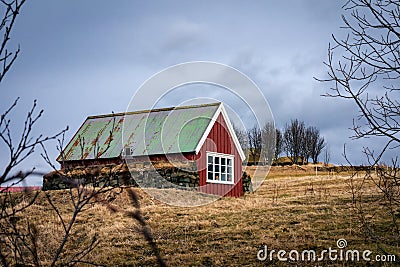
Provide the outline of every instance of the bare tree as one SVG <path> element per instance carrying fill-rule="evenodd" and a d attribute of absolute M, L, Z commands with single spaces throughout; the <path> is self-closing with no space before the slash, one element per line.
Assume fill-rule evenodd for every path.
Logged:
<path fill-rule="evenodd" d="M 0 32 L 3 37 L 0 48 L 0 63 L 2 66 L 0 73 L 0 84 L 15 61 L 19 55 L 20 49 L 19 47 L 13 52 L 8 49 L 8 43 L 11 38 L 11 34 L 14 24 L 19 13 L 21 9 L 25 2 L 25 0 L 19 0 L 8 1 L 2 0 L 3 10 L 3 15 L 0 26 Z"/>
<path fill-rule="evenodd" d="M 36 248 L 37 236 L 36 226 L 33 222 L 21 228 L 18 222 L 15 218 L 32 205 L 37 199 L 39 192 L 31 193 L 26 189 L 25 196 L 27 202 L 21 205 L 19 201 L 15 201 L 15 196 L 8 191 L 13 185 L 25 183 L 28 178 L 34 175 L 43 175 L 44 173 L 37 171 L 34 167 L 26 171 L 18 171 L 16 167 L 34 153 L 36 148 L 45 149 L 45 143 L 57 138 L 65 133 L 66 129 L 57 134 L 47 137 L 40 135 L 36 137 L 32 136 L 32 131 L 36 123 L 42 116 L 43 110 L 36 112 L 36 101 L 26 117 L 23 129 L 17 142 L 14 142 L 11 127 L 12 120 L 8 117 L 17 104 L 18 99 L 1 115 L 0 122 L 0 139 L 8 149 L 9 155 L 9 160 L 1 171 L 0 182 L 6 184 L 0 191 L 0 233 L 3 237 L 0 241 L 0 258 L 3 266 L 18 264 L 29 264 L 39 265 L 39 260 Z"/>
<path fill-rule="evenodd" d="M 37 104 L 35 100 L 24 121 L 22 132 L 16 134 L 12 133 L 12 121 L 10 116 L 18 104 L 19 97 L 10 106 L 7 110 L 0 115 L 0 139 L 9 154 L 8 161 L 0 171 L 0 184 L 8 182 L 8 186 L 1 188 L 0 193 L 0 266 L 42 266 L 37 244 L 40 242 L 37 228 L 34 222 L 21 222 L 19 219 L 24 213 L 37 199 L 39 192 L 33 193 L 26 191 L 23 197 L 23 201 L 18 200 L 18 195 L 7 192 L 10 186 L 23 182 L 32 175 L 45 175 L 33 168 L 24 172 L 17 169 L 28 157 L 34 154 L 37 148 L 42 148 L 42 157 L 56 170 L 47 153 L 45 144 L 52 140 L 59 139 L 59 150 L 62 151 L 65 130 L 51 136 L 38 135 L 34 137 L 33 132 L 37 122 L 42 116 L 44 110 L 37 110 Z M 82 183 L 74 177 L 67 176 L 65 172 L 56 171 L 63 179 L 67 183 L 71 185 L 68 191 L 73 208 L 68 220 L 62 215 L 57 203 L 52 198 L 50 194 L 46 192 L 46 197 L 51 208 L 58 218 L 64 231 L 63 236 L 53 238 L 60 238 L 58 246 L 52 255 L 51 266 L 84 264 L 89 265 L 98 265 L 92 262 L 86 261 L 85 257 L 95 249 L 99 242 L 96 234 L 91 237 L 87 245 L 82 246 L 75 244 L 77 248 L 76 253 L 72 253 L 68 256 L 65 255 L 65 247 L 68 242 L 72 243 L 72 230 L 79 215 L 91 207 L 92 203 L 101 202 L 111 208 L 110 204 L 106 199 L 107 193 L 114 192 L 110 182 L 115 174 L 110 169 L 101 186 L 95 187 Z M 3 38 L 0 44 L 0 83 L 1 83 L 19 55 L 20 47 L 12 52 L 7 48 L 15 21 L 20 12 L 25 0 L 16 0 L 10 1 L 2 0 L 0 4 L 3 12 L 0 28 Z M 138 229 L 152 248 L 160 266 L 166 266 L 152 236 L 150 228 L 141 213 L 138 198 L 133 190 L 128 190 L 135 210 L 126 214 L 139 224 Z M 111 129 L 108 144 L 101 149 L 97 142 L 95 146 L 95 157 L 99 157 L 108 150 L 113 139 Z M 19 136 L 16 140 L 15 136 Z"/>
<path fill-rule="evenodd" d="M 275 127 L 273 123 L 266 123 L 262 129 L 261 132 L 261 137 L 262 145 L 261 152 L 260 156 L 263 162 L 263 164 L 271 165 L 275 154 L 276 144 L 276 131 Z"/>
<path fill-rule="evenodd" d="M 38 196 L 38 192 L 32 194 L 26 192 L 25 201 L 21 203 L 7 190 L 13 185 L 24 182 L 29 176 L 42 174 L 33 168 L 27 171 L 15 170 L 22 162 L 34 153 L 37 148 L 44 148 L 45 143 L 56 138 L 65 132 L 66 130 L 52 136 L 33 136 L 32 131 L 35 126 L 37 121 L 42 117 L 43 110 L 37 111 L 37 104 L 36 100 L 26 116 L 21 133 L 16 135 L 12 133 L 12 121 L 10 116 L 18 104 L 19 97 L 10 106 L 10 107 L 0 115 L 0 139 L 8 154 L 8 160 L 0 170 L 0 184 L 4 185 L 0 191 L 0 261 L 2 266 L 17 265 L 30 265 L 39 266 L 40 264 L 36 247 L 37 243 L 37 229 L 34 223 L 28 222 L 22 231 L 17 219 L 17 217 L 34 203 Z M 8 47 L 15 21 L 20 12 L 25 0 L 1 1 L 1 6 L 3 14 L 0 26 L 0 31 L 3 37 L 0 46 L 0 60 L 1 64 L 0 75 L 0 84 L 4 79 L 19 55 L 20 50 L 19 46 L 15 51 L 11 51 Z M 20 136 L 15 142 L 14 136 Z"/>
<path fill-rule="evenodd" d="M 255 126 L 249 130 L 247 132 L 249 144 L 249 154 L 252 159 L 253 163 L 259 162 L 262 148 L 262 133 L 260 129 L 256 126 Z"/>
<path fill-rule="evenodd" d="M 12 142 L 11 123 L 10 114 L 15 108 L 18 102 L 19 98 L 17 98 L 6 111 L 1 114 L 0 119 L 0 139 L 8 150 L 9 154 L 9 160 L 5 165 L 4 169 L 0 169 L 0 184 L 16 180 L 17 183 L 34 172 L 34 169 L 29 170 L 27 173 L 10 175 L 13 168 L 14 168 L 33 153 L 37 147 L 50 140 L 58 137 L 61 133 L 49 137 L 45 137 L 41 135 L 34 137 L 32 135 L 32 130 L 35 124 L 43 114 L 43 110 L 37 111 L 37 104 L 35 99 L 33 106 L 26 117 L 23 130 L 19 140 L 16 142 Z M 1 66 L 0 73 L 0 83 L 1 83 L 9 71 L 19 55 L 20 49 L 19 47 L 13 51 L 8 47 L 12 32 L 16 19 L 20 12 L 25 0 L 15 0 L 11 1 L 1 1 L 3 16 L 0 25 L 0 33 L 3 37 L 0 46 L 0 62 Z"/>
<path fill-rule="evenodd" d="M 287 155 L 290 159 L 293 164 L 297 164 L 301 163 L 300 161 L 302 154 L 304 146 L 305 127 L 305 123 L 296 119 L 291 121 L 291 123 L 285 125 L 283 136 L 284 136 L 284 148 Z"/>
<path fill-rule="evenodd" d="M 96 232 L 92 237 L 88 245 L 82 247 L 78 247 L 76 253 L 68 256 L 63 255 L 65 247 L 72 237 L 72 230 L 79 216 L 91 206 L 99 200 L 103 202 L 102 197 L 107 193 L 113 190 L 111 182 L 115 174 L 110 170 L 108 174 L 104 177 L 100 177 L 100 173 L 96 173 L 93 177 L 83 177 L 85 178 L 68 175 L 72 169 L 57 170 L 56 166 L 52 162 L 45 149 L 42 156 L 47 163 L 51 166 L 56 174 L 52 174 L 63 181 L 69 188 L 67 191 L 73 207 L 71 214 L 66 219 L 61 212 L 57 203 L 53 200 L 52 196 L 49 192 L 45 192 L 45 196 L 54 213 L 56 214 L 64 231 L 63 235 L 59 236 L 58 245 L 52 256 L 51 266 L 62 265 L 73 265 L 78 263 L 95 264 L 84 260 L 86 256 L 95 249 L 99 242 Z M 95 158 L 99 157 L 100 146 L 98 143 L 98 134 L 94 140 L 90 140 L 94 143 Z M 62 161 L 64 161 L 63 144 L 64 138 L 64 134 L 61 139 L 58 139 L 59 144 L 58 149 L 60 153 Z M 93 186 L 89 186 L 89 181 L 98 180 L 102 179 L 103 183 L 97 187 Z M 113 140 L 114 127 L 110 132 L 109 140 Z M 106 147 L 104 152 L 110 148 L 111 141 Z M 84 144 L 85 140 L 80 142 Z"/>
<path fill-rule="evenodd" d="M 320 136 L 320 132 L 318 128 L 311 126 L 307 128 L 306 133 L 306 139 L 309 141 L 307 142 L 308 148 L 308 155 L 312 160 L 314 164 L 318 163 L 318 158 L 326 144 L 325 145 L 325 140 L 324 138 Z"/>
<path fill-rule="evenodd" d="M 305 127 L 304 130 L 304 132 L 301 144 L 301 150 L 300 154 L 301 156 L 302 164 L 308 164 L 308 160 L 311 156 L 311 149 L 313 141 L 313 128 L 311 127 Z"/>
<path fill-rule="evenodd" d="M 243 150 L 245 150 L 247 149 L 249 144 L 248 137 L 246 130 L 243 130 L 235 125 L 233 125 L 234 130 L 240 144 Z"/>
<path fill-rule="evenodd" d="M 384 139 L 386 143 L 377 152 L 367 147 L 363 151 L 371 168 L 377 168 L 377 175 L 372 175 L 370 170 L 363 179 L 374 182 L 381 194 L 380 202 L 387 212 L 391 223 L 385 226 L 386 231 L 380 231 L 378 227 L 374 226 L 363 204 L 362 186 L 354 190 L 354 205 L 364 230 L 367 237 L 376 242 L 380 250 L 385 250 L 381 243 L 400 246 L 400 223 L 395 211 L 399 209 L 400 199 L 399 166 L 397 156 L 387 163 L 391 167 L 383 171 L 378 165 L 388 151 L 398 151 L 400 144 L 400 104 L 399 100 L 400 56 L 400 2 L 392 0 L 373 1 L 369 0 L 350 0 L 344 7 L 345 13 L 342 17 L 347 37 L 340 39 L 333 35 L 333 44 L 328 47 L 328 60 L 325 64 L 328 69 L 328 78 L 319 80 L 329 82 L 332 86 L 326 96 L 347 99 L 353 102 L 358 109 L 359 114 L 353 121 L 354 138 L 377 138 Z M 341 55 L 336 59 L 335 54 Z"/>
<path fill-rule="evenodd" d="M 329 148 L 326 145 L 324 151 L 323 157 L 324 155 L 324 165 L 327 166 L 330 162 L 330 157 L 331 157 Z"/>
<path fill-rule="evenodd" d="M 275 129 L 276 131 L 276 143 L 275 152 L 274 156 L 276 160 L 277 158 L 278 160 L 279 154 L 280 156 L 283 151 L 283 137 L 282 133 L 279 129 Z"/>
<path fill-rule="evenodd" d="M 345 10 L 352 13 L 348 16 L 342 16 L 348 35 L 344 40 L 337 39 L 333 34 L 334 46 L 329 46 L 328 55 L 328 62 L 325 63 L 328 68 L 328 79 L 319 79 L 330 83 L 334 85 L 326 96 L 343 98 L 352 100 L 359 109 L 359 113 L 353 127 L 355 138 L 372 137 L 385 137 L 389 143 L 386 149 L 390 146 L 398 146 L 400 142 L 399 131 L 400 104 L 398 98 L 400 88 L 398 84 L 400 74 L 399 41 L 400 43 L 399 9 L 400 3 L 396 1 L 380 1 L 374 2 L 367 0 L 347 1 Z M 342 59 L 334 60 L 334 52 L 343 53 Z"/>
<path fill-rule="evenodd" d="M 44 147 L 44 144 L 49 141 L 57 138 L 66 131 L 68 130 L 68 127 L 64 130 L 52 136 L 46 136 L 40 135 L 35 137 L 31 135 L 37 121 L 42 117 L 43 109 L 37 112 L 37 101 L 35 100 L 33 105 L 26 117 L 22 131 L 20 135 L 19 140 L 15 141 L 13 140 L 11 130 L 11 120 L 9 117 L 10 114 L 16 106 L 19 98 L 0 116 L 0 139 L 8 149 L 9 155 L 8 163 L 6 163 L 4 169 L 0 170 L 0 184 L 14 181 L 14 184 L 20 183 L 24 179 L 35 172 L 35 167 L 23 174 L 19 173 L 11 175 L 11 171 L 15 169 L 18 165 L 34 153 L 36 148 L 40 147 Z"/>

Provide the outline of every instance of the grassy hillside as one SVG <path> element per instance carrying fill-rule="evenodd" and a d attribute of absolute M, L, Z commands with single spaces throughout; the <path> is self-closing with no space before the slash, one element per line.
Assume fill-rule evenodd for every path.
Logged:
<path fill-rule="evenodd" d="M 254 194 L 248 194 L 241 198 L 224 198 L 207 206 L 191 208 L 180 208 L 169 206 L 149 197 L 139 189 L 135 189 L 140 197 L 142 211 L 152 230 L 162 255 L 169 266 L 263 266 L 271 261 L 261 262 L 257 259 L 257 252 L 266 245 L 271 249 L 297 250 L 312 249 L 319 251 L 331 247 L 336 249 L 336 241 L 340 238 L 345 238 L 350 249 L 368 249 L 377 253 L 375 245 L 363 238 L 352 207 L 352 197 L 348 185 L 348 175 L 336 175 L 320 174 L 316 176 L 312 168 L 308 170 L 278 167 L 273 169 L 262 186 Z M 89 243 L 91 237 L 97 233 L 100 243 L 93 253 L 89 254 L 86 259 L 108 265 L 154 266 L 156 262 L 151 249 L 137 230 L 136 222 L 120 212 L 113 212 L 103 204 L 97 203 L 81 214 L 73 231 L 73 239 L 67 243 L 67 254 L 72 255 L 77 248 Z M 38 248 L 41 252 L 40 259 L 44 264 L 48 263 L 62 235 L 63 230 L 55 213 L 41 194 L 38 201 L 26 211 L 20 220 L 27 220 L 36 225 L 39 236 Z M 71 208 L 68 194 L 63 191 L 51 192 L 61 212 L 67 219 L 70 214 Z M 119 194 L 111 194 L 107 197 L 115 205 L 124 210 L 133 210 L 126 192 Z M 370 186 L 367 195 L 374 196 L 374 187 Z M 392 246 L 390 250 L 399 253 L 399 249 Z M 380 210 L 371 203 L 370 209 Z M 274 265 L 284 265 L 275 259 Z M 246 170 L 251 173 L 255 171 L 253 167 Z M 266 175 L 265 171 L 259 175 Z"/>

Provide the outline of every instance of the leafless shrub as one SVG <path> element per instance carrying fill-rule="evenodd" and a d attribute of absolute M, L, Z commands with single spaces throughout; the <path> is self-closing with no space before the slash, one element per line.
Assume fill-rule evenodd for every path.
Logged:
<path fill-rule="evenodd" d="M 46 149 L 45 144 L 52 140 L 58 140 L 58 149 L 63 157 L 63 151 L 64 135 L 68 128 L 52 136 L 33 136 L 33 131 L 37 122 L 43 116 L 43 110 L 37 111 L 37 101 L 35 100 L 25 119 L 22 132 L 16 134 L 12 134 L 12 122 L 10 115 L 17 105 L 19 97 L 0 116 L 0 140 L 7 149 L 9 154 L 9 160 L 0 171 L 0 184 L 8 183 L 8 185 L 0 189 L 0 260 L 1 266 L 40 266 L 44 264 L 39 250 L 40 235 L 37 225 L 24 217 L 24 211 L 32 206 L 38 198 L 40 192 L 26 192 L 19 194 L 8 192 L 11 186 L 25 182 L 32 175 L 45 175 L 34 168 L 27 171 L 18 171 L 19 166 L 30 156 L 34 154 L 37 148 L 42 148 L 42 158 L 53 168 L 69 187 L 67 191 L 72 205 L 72 210 L 70 216 L 63 215 L 57 203 L 49 192 L 44 193 L 52 212 L 55 213 L 63 230 L 63 235 L 59 237 L 52 237 L 59 242 L 51 255 L 50 266 L 70 266 L 78 264 L 100 265 L 86 260 L 87 255 L 93 252 L 100 241 L 96 233 L 91 236 L 83 246 L 76 244 L 75 253 L 66 253 L 66 245 L 77 238 L 73 230 L 79 216 L 98 202 L 105 203 L 111 208 L 107 193 L 115 193 L 114 186 L 110 182 L 115 174 L 111 169 L 101 185 L 96 187 L 67 176 L 53 165 Z M 11 1 L 1 0 L 1 6 L 3 10 L 3 17 L 0 24 L 0 32 L 3 36 L 0 46 L 0 84 L 21 52 L 19 47 L 13 52 L 9 51 L 8 44 L 15 21 L 20 12 L 25 0 L 15 0 Z M 165 266 L 150 229 L 141 213 L 138 199 L 134 190 L 129 190 L 135 211 L 125 213 L 140 225 L 140 231 L 153 250 L 160 266 Z M 95 139 L 95 158 L 100 157 L 109 149 L 113 140 L 114 121 L 110 132 L 109 141 L 105 147 L 101 147 Z M 83 147 L 85 142 L 82 137 L 81 143 Z"/>
<path fill-rule="evenodd" d="M 347 99 L 354 102 L 359 112 L 358 116 L 353 120 L 354 139 L 367 138 L 373 139 L 380 138 L 387 142 L 377 152 L 364 147 L 364 153 L 370 167 L 360 183 L 355 183 L 358 173 L 354 173 L 351 177 L 350 187 L 353 195 L 353 205 L 363 230 L 367 238 L 373 240 L 382 251 L 386 250 L 386 246 L 400 246 L 399 215 L 400 208 L 399 197 L 399 182 L 398 161 L 396 155 L 386 169 L 379 166 L 385 153 L 392 151 L 398 151 L 400 144 L 400 104 L 398 100 L 400 87 L 398 83 L 400 76 L 400 1 L 388 0 L 381 1 L 359 0 L 350 0 L 345 4 L 344 9 L 347 14 L 342 16 L 347 37 L 340 39 L 333 35 L 333 44 L 328 47 L 328 60 L 325 64 L 328 69 L 328 78 L 319 80 L 332 84 L 331 90 L 325 95 L 330 97 Z M 367 183 L 373 183 L 377 191 L 374 198 L 367 198 L 364 190 Z M 380 204 L 382 208 L 381 212 L 368 210 L 370 201 Z M 383 225 L 376 225 L 376 216 L 387 222 Z M 336 52 L 341 54 L 340 60 L 334 57 Z"/>

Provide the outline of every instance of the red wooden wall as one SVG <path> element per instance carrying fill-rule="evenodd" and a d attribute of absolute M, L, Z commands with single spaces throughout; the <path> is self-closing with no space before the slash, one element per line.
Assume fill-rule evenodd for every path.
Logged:
<path fill-rule="evenodd" d="M 221 113 L 217 119 L 204 144 L 200 150 L 196 158 L 197 160 L 197 166 L 200 177 L 200 191 L 206 193 L 224 196 L 239 197 L 243 195 L 242 172 L 242 161 L 227 127 L 226 123 Z M 214 152 L 234 155 L 234 185 L 213 183 L 207 183 L 207 152 Z"/>

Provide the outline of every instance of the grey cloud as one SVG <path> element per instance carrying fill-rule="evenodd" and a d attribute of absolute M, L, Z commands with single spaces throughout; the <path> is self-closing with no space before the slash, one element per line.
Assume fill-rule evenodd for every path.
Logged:
<path fill-rule="evenodd" d="M 2 111 L 17 96 L 22 96 L 23 104 L 13 115 L 14 121 L 21 121 L 33 98 L 38 98 L 40 106 L 46 110 L 39 132 L 50 134 L 69 125 L 71 129 L 65 138 L 69 139 L 87 116 L 125 110 L 136 89 L 148 78 L 155 73 L 174 64 L 195 60 L 215 61 L 230 65 L 247 75 L 256 82 L 269 102 L 279 128 L 292 118 L 302 119 L 320 128 L 337 154 L 332 160 L 339 162 L 342 143 L 349 142 L 347 130 L 355 111 L 351 104 L 319 97 L 328 86 L 314 82 L 313 77 L 324 77 L 326 71 L 322 63 L 326 58 L 326 53 L 331 33 L 339 33 L 340 18 L 342 1 L 254 1 L 250 2 L 234 1 L 201 1 L 193 2 L 181 1 L 149 2 L 124 0 L 113 3 L 106 1 L 58 1 L 44 0 L 40 1 L 29 1 L 18 20 L 13 37 L 13 48 L 20 44 L 22 48 L 21 56 L 1 87 L 0 107 Z M 182 96 L 172 95 L 161 104 L 166 105 L 177 102 L 184 98 L 196 97 L 194 93 L 181 92 Z M 24 168 L 34 165 L 47 169 L 38 155 L 30 161 Z M 207 95 L 214 98 L 224 97 L 223 91 L 215 93 L 210 90 Z M 49 147 L 50 156 L 55 159 L 57 152 L 54 147 Z M 362 156 L 354 144 L 354 156 Z M 6 157 L 4 150 L 0 148 L 0 158 Z M 257 100 L 257 96 L 245 95 L 250 99 Z M 147 102 L 142 105 L 148 108 L 153 103 Z M 232 104 L 235 100 L 231 97 L 225 97 Z"/>

